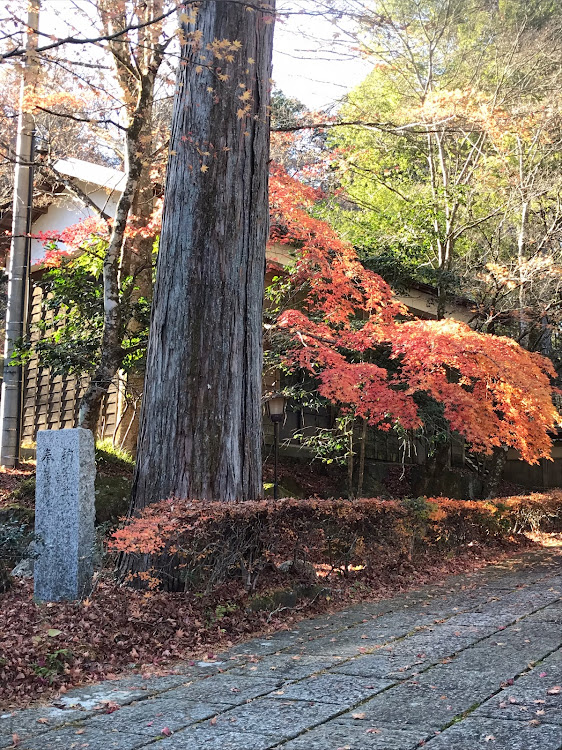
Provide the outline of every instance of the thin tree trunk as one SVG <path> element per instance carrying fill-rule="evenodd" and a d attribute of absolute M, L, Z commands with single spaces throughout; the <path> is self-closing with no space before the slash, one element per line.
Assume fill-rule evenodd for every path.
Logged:
<path fill-rule="evenodd" d="M 354 497 L 353 481 L 354 469 L 354 455 L 353 444 L 354 422 L 352 421 L 347 435 L 348 441 L 348 449 L 347 460 L 348 476 L 347 480 L 348 486 L 348 499 L 353 499 Z"/>
<path fill-rule="evenodd" d="M 125 242 L 121 267 L 121 278 L 129 277 L 133 279 L 129 298 L 125 300 L 133 307 L 141 298 L 151 302 L 152 296 L 153 237 L 141 232 Z M 115 441 L 123 449 L 135 454 L 137 444 L 139 427 L 139 411 L 134 404 L 141 398 L 144 383 L 145 363 L 143 359 L 124 375 L 125 387 L 120 389 L 118 405 L 118 415 L 131 410 L 132 419 L 121 419 L 116 427 Z M 152 150 L 152 117 L 147 117 L 140 137 L 143 156 L 143 165 L 132 210 L 134 217 L 134 229 L 141 229 L 147 226 L 153 217 L 154 207 L 154 188 L 150 175 L 150 157 Z M 133 335 L 139 331 L 140 324 L 133 316 L 127 324 L 127 332 Z"/>
<path fill-rule="evenodd" d="M 528 201 L 523 201 L 521 209 L 521 220 L 518 237 L 518 261 L 519 283 L 519 327 L 520 343 L 524 345 L 523 341 L 528 329 L 528 324 L 525 312 L 525 284 L 526 280 L 525 275 L 525 266 L 526 228 L 529 205 Z"/>
<path fill-rule="evenodd" d="M 357 487 L 358 485 L 357 495 L 360 499 L 363 495 L 365 460 L 368 425 L 368 421 L 364 418 L 363 420 L 360 447 L 359 457 L 358 480 Z"/>
<path fill-rule="evenodd" d="M 126 252 L 125 233 L 133 205 L 138 196 L 138 189 L 145 160 L 145 152 L 150 143 L 150 134 L 147 129 L 151 120 L 155 80 L 169 40 L 158 41 L 162 30 L 162 22 L 157 22 L 140 32 L 138 51 L 129 53 L 121 41 L 110 40 L 109 47 L 114 59 L 115 70 L 130 117 L 125 136 L 125 185 L 117 206 L 108 247 L 105 254 L 103 266 L 104 316 L 100 360 L 80 405 L 80 424 L 96 433 L 102 401 L 121 365 L 124 357 L 123 338 L 128 321 L 124 319 L 124 307 L 121 295 L 121 272 L 123 268 L 123 256 Z M 109 34 L 127 26 L 127 10 L 124 5 L 116 5 L 108 0 L 101 0 L 98 7 L 104 31 Z M 133 9 L 139 21 L 147 21 L 159 17 L 161 6 L 158 0 L 145 2 Z"/>
<path fill-rule="evenodd" d="M 155 501 L 172 496 L 228 501 L 254 499 L 263 495 L 261 464 L 262 315 L 266 241 L 268 237 L 268 190 L 269 108 L 274 1 L 268 7 L 271 12 L 252 10 L 240 3 L 203 3 L 183 27 L 182 59 L 179 66 L 156 281 L 131 511 L 136 511 Z"/>
<path fill-rule="evenodd" d="M 126 227 L 142 167 L 142 162 L 138 153 L 138 140 L 143 120 L 143 110 L 136 112 L 127 133 L 126 166 L 126 184 L 117 206 L 115 218 L 108 247 L 105 254 L 103 266 L 104 318 L 100 361 L 81 400 L 79 416 L 80 425 L 96 433 L 102 401 L 123 360 L 123 330 L 122 309 L 120 297 L 119 268 Z"/>
<path fill-rule="evenodd" d="M 504 470 L 507 460 L 507 448 L 503 447 L 498 447 L 493 449 L 493 453 L 486 461 L 486 468 L 484 478 L 484 486 L 483 497 L 486 499 L 491 499 L 496 496 L 498 488 L 502 479 Z"/>

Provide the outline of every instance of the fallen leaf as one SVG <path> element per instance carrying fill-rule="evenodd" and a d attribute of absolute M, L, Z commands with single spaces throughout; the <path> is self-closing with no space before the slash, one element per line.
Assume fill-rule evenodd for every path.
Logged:
<path fill-rule="evenodd" d="M 217 718 L 216 716 L 212 718 L 209 723 L 211 724 L 209 725 L 215 726 L 217 722 Z"/>
<path fill-rule="evenodd" d="M 557 695 L 561 693 L 562 691 L 562 687 L 557 685 L 556 685 L 547 690 L 547 694 L 550 695 Z"/>
<path fill-rule="evenodd" d="M 367 730 L 366 729 L 366 733 L 371 734 L 380 734 L 381 732 L 381 730 L 377 728 L 371 728 Z"/>
<path fill-rule="evenodd" d="M 47 631 L 47 635 L 50 637 L 55 637 L 62 634 L 62 631 L 57 629 L 50 629 Z"/>
<path fill-rule="evenodd" d="M 488 735 L 485 737 L 485 741 L 487 742 L 491 742 L 495 741 L 496 737 L 492 735 Z"/>
<path fill-rule="evenodd" d="M 167 737 L 172 735 L 172 731 L 166 726 L 161 730 L 161 734 Z"/>
<path fill-rule="evenodd" d="M 351 715 L 354 720 L 362 720 L 366 718 L 366 714 L 364 713 L 355 713 Z"/>

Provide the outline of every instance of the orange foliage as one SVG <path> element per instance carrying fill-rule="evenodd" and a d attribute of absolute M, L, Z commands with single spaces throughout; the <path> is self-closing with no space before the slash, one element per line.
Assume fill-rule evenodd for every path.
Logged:
<path fill-rule="evenodd" d="M 300 249 L 292 283 L 307 286 L 304 310 L 287 310 L 280 317 L 277 324 L 291 333 L 295 346 L 287 355 L 287 362 L 310 371 L 318 380 L 320 395 L 341 404 L 384 431 L 397 423 L 410 430 L 422 425 L 413 395 L 423 391 L 442 404 L 451 428 L 465 437 L 475 450 L 490 453 L 495 446 L 509 446 L 519 451 L 523 459 L 531 463 L 550 456 L 551 442 L 548 432 L 560 418 L 553 404 L 551 380 L 556 374 L 549 360 L 525 350 L 511 339 L 476 333 L 465 324 L 451 319 L 442 321 L 404 320 L 409 317 L 407 309 L 395 298 L 387 282 L 361 264 L 352 246 L 342 240 L 328 224 L 311 216 L 308 211 L 321 196 L 318 191 L 295 180 L 279 165 L 272 165 L 270 184 L 271 242 L 287 244 Z M 92 217 L 59 233 L 46 233 L 43 240 L 58 240 L 74 251 L 91 238 L 108 236 L 108 223 Z M 395 374 L 372 362 L 365 361 L 375 347 L 386 347 L 399 366 Z M 128 237 L 138 232 L 144 236 L 159 233 L 161 213 L 159 205 L 148 227 L 129 226 Z M 51 264 L 57 261 L 55 252 L 47 258 Z"/>
<path fill-rule="evenodd" d="M 531 463 L 550 456 L 551 444 L 549 432 L 560 419 L 553 404 L 551 380 L 556 375 L 550 360 L 528 352 L 511 339 L 476 333 L 466 324 L 450 319 L 440 321 L 406 320 L 407 311 L 394 297 L 390 287 L 380 276 L 363 267 L 351 245 L 341 240 L 327 224 L 310 216 L 307 211 L 318 197 L 315 191 L 299 183 L 277 167 L 271 185 L 272 208 L 280 217 L 271 235 L 274 241 L 299 246 L 300 252 L 293 280 L 295 284 L 307 283 L 304 310 L 287 310 L 279 316 L 278 325 L 293 334 L 294 348 L 287 355 L 287 363 L 307 370 L 317 378 L 321 395 L 343 405 L 379 428 L 386 429 L 397 422 L 409 430 L 421 425 L 414 394 L 424 392 L 442 404 L 451 428 L 465 437 L 475 450 L 490 454 L 494 447 L 507 446 L 519 451 L 523 459 Z M 368 361 L 369 351 L 384 346 L 399 366 L 395 373 Z"/>

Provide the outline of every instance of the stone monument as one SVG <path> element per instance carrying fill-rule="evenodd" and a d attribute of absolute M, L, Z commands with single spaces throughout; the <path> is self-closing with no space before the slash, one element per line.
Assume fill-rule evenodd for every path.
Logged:
<path fill-rule="evenodd" d="M 37 435 L 37 460 L 35 525 L 37 558 L 34 567 L 34 592 L 36 600 L 47 601 L 76 600 L 88 594 L 92 581 L 95 531 L 95 500 L 94 479 L 96 474 L 94 440 L 91 431 L 81 428 L 39 431 Z"/>

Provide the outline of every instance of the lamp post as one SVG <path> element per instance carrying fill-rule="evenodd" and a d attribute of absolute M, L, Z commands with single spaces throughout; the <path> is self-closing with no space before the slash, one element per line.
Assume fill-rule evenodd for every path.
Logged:
<path fill-rule="evenodd" d="M 274 393 L 266 402 L 268 415 L 273 423 L 274 427 L 274 500 L 278 500 L 278 458 L 279 436 L 279 425 L 284 421 L 286 402 L 286 397 L 281 393 Z"/>

